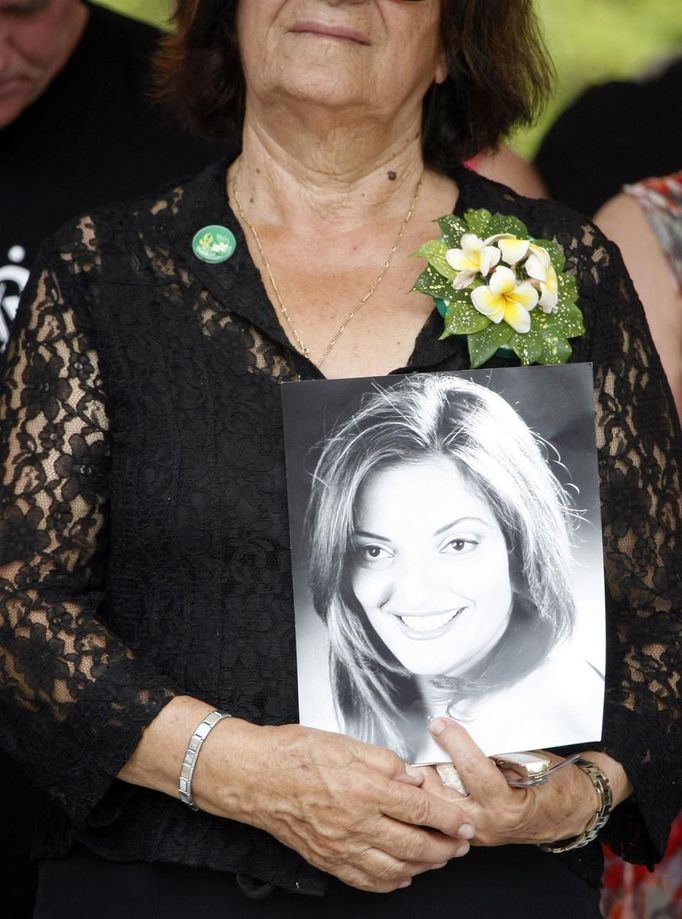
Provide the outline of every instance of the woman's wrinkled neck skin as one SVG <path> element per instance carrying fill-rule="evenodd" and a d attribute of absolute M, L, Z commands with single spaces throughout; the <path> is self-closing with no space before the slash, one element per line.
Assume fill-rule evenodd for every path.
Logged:
<path fill-rule="evenodd" d="M 364 224 L 373 213 L 402 212 L 423 170 L 421 143 L 422 98 L 431 83 L 445 77 L 439 46 L 438 3 L 434 0 L 419 4 L 420 10 L 388 0 L 369 2 L 311 2 L 307 0 L 241 0 L 238 25 L 247 89 L 240 188 L 251 219 L 262 224 L 284 224 L 295 213 L 298 226 L 309 217 L 312 222 L 321 217 L 335 225 Z"/>

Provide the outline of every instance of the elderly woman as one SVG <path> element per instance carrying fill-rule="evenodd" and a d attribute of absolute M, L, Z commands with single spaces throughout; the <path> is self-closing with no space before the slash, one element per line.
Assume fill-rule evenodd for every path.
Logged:
<path fill-rule="evenodd" d="M 679 592 L 679 457 L 669 395 L 637 301 L 615 249 L 573 214 L 549 203 L 527 201 L 457 166 L 528 114 L 546 83 L 547 69 L 529 3 L 518 0 L 239 0 L 182 0 L 167 63 L 177 99 L 206 130 L 241 133 L 242 156 L 154 197 L 96 212 L 61 231 L 44 250 L 18 314 L 4 369 L 2 400 L 2 582 L 1 643 L 2 743 L 50 797 L 35 843 L 43 862 L 37 916 L 357 916 L 434 914 L 597 916 L 600 855 L 593 838 L 614 809 L 604 833 L 631 858 L 654 862 L 664 847 L 680 760 L 675 735 Z M 608 694 L 603 747 L 583 753 L 590 766 L 564 768 L 546 786 L 514 790 L 455 722 L 437 721 L 433 727 L 471 792 L 464 800 L 428 772 L 414 774 L 388 750 L 297 726 L 296 677 L 279 391 L 281 380 L 416 370 L 466 369 L 469 361 L 461 338 L 442 340 L 430 299 L 412 291 L 416 262 L 406 257 L 433 234 L 434 217 L 481 207 L 522 218 L 536 238 L 555 238 L 576 277 L 587 330 L 575 343 L 573 359 L 593 362 L 600 441 L 610 618 Z"/>
<path fill-rule="evenodd" d="M 604 686 L 600 674 L 569 645 L 576 618 L 570 536 L 578 520 L 565 491 L 549 467 L 539 441 L 504 398 L 488 387 L 453 375 L 412 374 L 394 385 L 375 387 L 326 437 L 312 475 L 307 524 L 308 560 L 314 607 L 327 626 L 330 646 L 330 674 L 339 723 L 354 737 L 394 749 L 409 762 L 433 762 L 443 757 L 436 744 L 428 742 L 427 717 L 446 713 L 463 720 L 479 745 L 494 753 L 518 748 L 518 721 L 523 722 L 527 746 L 558 745 L 568 736 L 589 741 L 600 736 L 601 710 L 593 710 Z M 576 687 L 566 695 L 568 681 Z"/>

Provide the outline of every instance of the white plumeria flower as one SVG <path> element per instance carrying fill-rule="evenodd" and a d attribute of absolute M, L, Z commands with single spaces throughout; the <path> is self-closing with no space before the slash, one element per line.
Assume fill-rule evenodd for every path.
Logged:
<path fill-rule="evenodd" d="M 510 268 L 502 266 L 496 268 L 491 276 L 489 286 L 482 285 L 472 291 L 471 299 L 476 309 L 497 324 L 504 320 L 518 333 L 527 333 L 531 326 L 530 312 L 538 304 L 539 294 L 535 287 L 529 282 L 518 283 L 516 275 Z"/>
<path fill-rule="evenodd" d="M 500 250 L 495 246 L 487 245 L 477 234 L 469 233 L 463 235 L 461 239 L 461 248 L 448 249 L 445 256 L 448 264 L 459 273 L 453 282 L 454 289 L 462 289 L 468 286 L 477 274 L 487 277 L 489 273 L 499 262 L 501 255 Z"/>
<path fill-rule="evenodd" d="M 524 259 L 528 252 L 530 243 L 528 239 L 522 239 L 511 236 L 500 236 L 497 242 L 497 245 L 501 251 L 503 260 L 509 265 L 514 266 Z"/>
<path fill-rule="evenodd" d="M 541 295 L 539 300 L 539 304 L 544 312 L 548 314 L 555 310 L 558 300 L 558 279 L 556 271 L 552 265 L 549 253 L 542 246 L 530 245 L 531 252 L 524 266 L 528 275 L 539 286 Z"/>

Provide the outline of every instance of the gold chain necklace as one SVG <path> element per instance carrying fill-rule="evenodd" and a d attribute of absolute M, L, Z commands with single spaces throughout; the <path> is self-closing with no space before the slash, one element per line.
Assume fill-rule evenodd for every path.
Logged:
<path fill-rule="evenodd" d="M 422 171 L 411 200 L 410 206 L 394 242 L 375 281 L 342 322 L 326 347 L 316 366 L 321 367 L 350 322 L 377 289 L 387 272 L 414 212 L 419 196 L 425 173 Z M 249 229 L 255 242 L 280 310 L 302 355 L 310 359 L 310 351 L 294 326 L 288 310 L 282 299 L 255 226 L 246 218 L 241 203 L 238 187 L 238 181 L 242 165 L 241 155 L 237 162 L 232 183 L 233 194 L 240 218 Z"/>

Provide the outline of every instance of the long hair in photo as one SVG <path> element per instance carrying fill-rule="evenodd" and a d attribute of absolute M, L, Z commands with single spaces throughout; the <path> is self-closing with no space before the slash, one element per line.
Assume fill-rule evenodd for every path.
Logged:
<path fill-rule="evenodd" d="M 506 543 L 513 594 L 511 618 L 503 637 L 485 657 L 457 678 L 443 674 L 432 680 L 439 693 L 449 699 L 448 709 L 520 680 L 542 662 L 550 651 L 571 633 L 575 614 L 571 582 L 571 523 L 576 514 L 566 492 L 548 464 L 546 443 L 534 434 L 503 397 L 486 387 L 454 375 L 414 374 L 387 388 L 375 386 L 324 440 L 313 476 L 306 521 L 310 583 L 314 607 L 328 628 L 332 691 L 341 728 L 362 740 L 385 745 L 404 755 L 410 750 L 405 738 L 405 705 L 420 704 L 415 678 L 399 663 L 374 632 L 350 585 L 354 552 L 354 518 L 358 493 L 370 474 L 402 464 L 414 463 L 431 458 L 448 458 L 475 495 L 486 500 L 498 522 Z"/>

